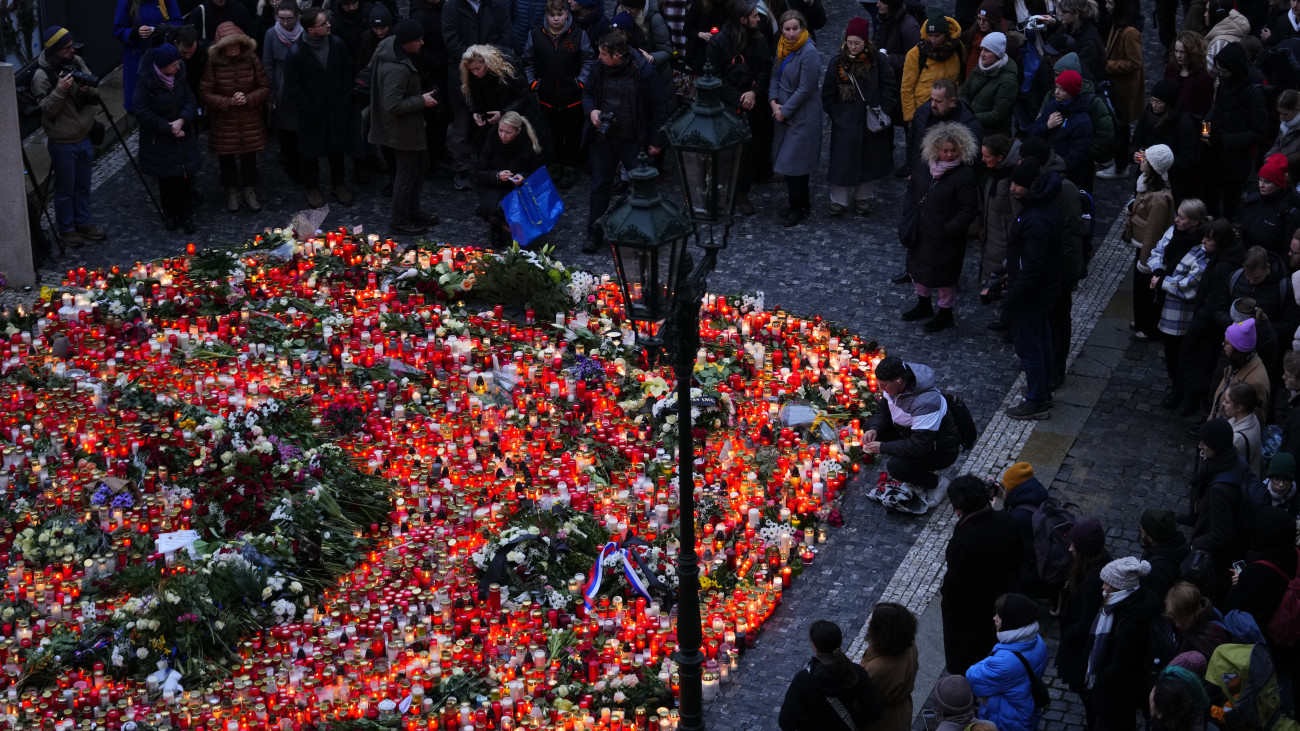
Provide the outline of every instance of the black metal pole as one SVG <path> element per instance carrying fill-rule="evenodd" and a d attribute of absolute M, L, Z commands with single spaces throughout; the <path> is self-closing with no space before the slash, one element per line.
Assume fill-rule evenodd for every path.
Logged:
<path fill-rule="evenodd" d="M 680 722 L 678 728 L 682 731 L 701 731 L 705 729 L 702 705 L 702 633 L 699 600 L 699 561 L 696 549 L 694 483 L 693 473 L 694 449 L 692 426 L 691 384 L 698 345 L 699 319 L 703 287 L 689 287 L 690 291 L 679 293 L 676 373 L 678 398 L 678 453 L 680 550 L 678 555 L 679 597 L 678 611 L 677 654 L 680 688 Z"/>

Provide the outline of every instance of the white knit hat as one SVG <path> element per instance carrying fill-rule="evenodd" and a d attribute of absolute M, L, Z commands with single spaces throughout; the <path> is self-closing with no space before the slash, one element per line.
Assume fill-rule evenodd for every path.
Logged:
<path fill-rule="evenodd" d="M 1103 582 L 1118 590 L 1125 590 L 1137 588 L 1142 577 L 1150 573 L 1151 569 L 1150 563 L 1131 556 L 1114 560 L 1108 563 L 1101 569 L 1100 577 Z"/>
<path fill-rule="evenodd" d="M 1174 162 L 1174 154 L 1169 146 L 1162 144 L 1157 144 L 1146 149 L 1145 154 L 1146 160 L 1149 167 L 1160 176 L 1164 178 Z"/>
<path fill-rule="evenodd" d="M 1005 55 L 1007 43 L 1007 39 L 1004 33 L 997 31 L 986 34 L 980 42 L 980 47 L 989 51 L 1000 58 Z"/>

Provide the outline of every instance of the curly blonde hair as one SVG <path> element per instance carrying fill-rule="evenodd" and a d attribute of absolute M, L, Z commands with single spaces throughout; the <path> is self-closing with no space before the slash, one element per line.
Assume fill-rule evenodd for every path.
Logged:
<path fill-rule="evenodd" d="M 954 122 L 942 122 L 929 129 L 923 137 L 921 149 L 921 157 L 931 162 L 937 161 L 940 150 L 945 143 L 951 143 L 957 148 L 960 160 L 968 164 L 973 162 L 979 150 L 978 144 L 973 134 L 962 124 Z"/>
<path fill-rule="evenodd" d="M 460 64 L 461 90 L 466 98 L 470 98 L 469 83 L 470 72 L 469 67 L 470 63 L 477 61 L 485 64 L 488 73 L 502 79 L 512 79 L 517 75 L 517 71 L 503 52 L 494 46 L 483 44 L 469 46 L 462 56 Z"/>

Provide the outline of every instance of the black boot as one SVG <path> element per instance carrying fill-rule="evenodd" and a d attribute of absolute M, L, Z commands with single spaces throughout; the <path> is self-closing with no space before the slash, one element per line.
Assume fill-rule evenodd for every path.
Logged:
<path fill-rule="evenodd" d="M 903 321 L 910 322 L 918 321 L 933 316 L 934 311 L 931 305 L 931 297 L 918 297 L 917 304 L 910 310 L 903 312 L 901 317 Z"/>
<path fill-rule="evenodd" d="M 953 309 L 950 307 L 946 308 L 940 307 L 936 315 L 923 326 L 923 331 L 931 333 L 939 332 L 954 327 Z"/>

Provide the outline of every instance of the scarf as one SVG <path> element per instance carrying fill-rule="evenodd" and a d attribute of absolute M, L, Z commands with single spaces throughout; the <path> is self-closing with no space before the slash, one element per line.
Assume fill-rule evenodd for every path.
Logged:
<path fill-rule="evenodd" d="M 1286 16 L 1295 31 L 1300 31 L 1300 21 L 1293 10 L 1288 10 Z"/>
<path fill-rule="evenodd" d="M 798 39 L 792 43 L 788 42 L 782 33 L 778 43 L 777 58 L 778 62 L 782 61 L 789 56 L 804 46 L 809 39 L 809 32 L 805 29 L 800 32 Z"/>
<path fill-rule="evenodd" d="M 304 33 L 301 37 L 302 41 L 313 51 L 318 61 L 322 67 L 327 67 L 329 52 L 329 36 L 319 37 Z"/>
<path fill-rule="evenodd" d="M 955 53 L 956 49 L 956 44 L 952 43 L 950 39 L 946 39 L 942 45 L 936 47 L 931 45 L 928 39 L 920 41 L 918 45 L 922 59 L 933 59 L 942 63 Z"/>
<path fill-rule="evenodd" d="M 868 43 L 864 51 L 851 57 L 846 49 L 842 51 L 838 59 L 837 70 L 839 92 L 841 101 L 862 100 L 859 94 L 859 88 L 865 88 L 869 81 L 875 49 Z"/>
<path fill-rule="evenodd" d="M 1115 591 L 1107 598 L 1093 622 L 1088 642 L 1087 663 L 1085 674 L 1085 687 L 1090 690 L 1094 688 L 1097 678 L 1097 674 L 1105 657 L 1114 623 L 1114 607 L 1135 592 L 1137 588 L 1128 590 Z"/>
<path fill-rule="evenodd" d="M 157 76 L 167 89 L 172 89 L 175 82 L 175 75 L 170 75 L 164 74 L 160 68 L 155 64 L 153 67 Z"/>
<path fill-rule="evenodd" d="M 1036 621 L 1030 624 L 1020 628 L 996 632 L 997 641 L 1002 644 L 1009 645 L 1028 641 L 1036 637 L 1039 631 L 1039 625 Z"/>
<path fill-rule="evenodd" d="M 929 168 L 932 178 L 937 179 L 941 177 L 949 171 L 961 164 L 960 160 L 950 162 L 934 161 L 929 161 Z"/>
<path fill-rule="evenodd" d="M 303 29 L 300 23 L 295 22 L 295 27 L 288 32 L 277 21 L 274 26 L 277 39 L 286 46 L 290 46 L 299 38 L 303 31 Z"/>
<path fill-rule="evenodd" d="M 1280 139 L 1298 127 L 1300 127 L 1300 115 L 1298 115 L 1289 122 L 1282 120 L 1279 121 L 1279 128 L 1278 139 Z"/>
<path fill-rule="evenodd" d="M 978 68 L 982 71 L 991 75 L 993 73 L 1000 69 L 1007 64 L 1010 57 L 1004 54 L 999 59 L 989 66 L 985 66 L 982 60 L 978 62 Z"/>

